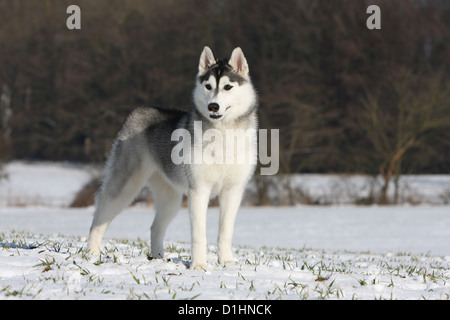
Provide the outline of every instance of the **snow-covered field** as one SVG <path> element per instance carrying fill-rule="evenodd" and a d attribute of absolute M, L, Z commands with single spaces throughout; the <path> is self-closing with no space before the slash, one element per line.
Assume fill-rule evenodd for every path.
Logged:
<path fill-rule="evenodd" d="M 11 206 L 18 206 L 41 205 L 56 207 L 65 206 L 69 205 L 80 188 L 89 181 L 94 173 L 94 169 L 90 167 L 65 163 L 28 162 L 16 161 L 4 165 L 4 171 L 8 178 L 0 181 L 0 207 Z"/>
<path fill-rule="evenodd" d="M 76 209 L 67 208 L 77 190 L 91 178 L 91 168 L 64 164 L 33 164 L 15 162 L 5 166 L 10 180 L 0 182 L 0 289 L 0 299 L 308 299 L 450 299 L 450 207 L 446 205 L 396 206 L 359 206 L 347 205 L 280 207 L 242 207 L 238 215 L 234 240 L 235 264 L 223 266 L 217 263 L 215 242 L 218 228 L 218 208 L 211 208 L 208 215 L 209 267 L 202 271 L 188 269 L 190 258 L 190 234 L 187 209 L 182 209 L 171 225 L 166 235 L 166 256 L 164 260 L 149 260 L 149 230 L 153 216 L 153 209 L 139 205 L 127 210 L 115 219 L 106 234 L 103 253 L 99 258 L 86 255 L 86 241 L 93 211 L 93 207 Z M 450 189 L 450 176 L 438 176 L 439 184 L 431 178 L 416 176 L 416 188 L 430 191 L 432 184 L 435 192 L 445 194 Z M 326 186 L 319 175 L 312 181 L 317 185 Z"/>

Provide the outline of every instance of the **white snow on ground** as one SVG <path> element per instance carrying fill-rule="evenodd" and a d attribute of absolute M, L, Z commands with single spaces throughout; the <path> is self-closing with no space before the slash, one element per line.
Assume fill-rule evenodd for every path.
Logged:
<path fill-rule="evenodd" d="M 237 217 L 233 244 L 256 247 L 264 246 L 301 249 L 305 247 L 320 250 L 335 250 L 368 251 L 379 253 L 396 252 L 430 253 L 434 255 L 450 255 L 450 206 L 385 207 L 333 206 L 300 206 L 298 207 L 241 207 Z M 94 208 L 78 209 L 70 209 L 38 207 L 26 208 L 0 208 L 0 233 L 12 230 L 26 231 L 35 234 L 57 234 L 87 237 Z M 122 212 L 111 224 L 105 236 L 109 238 L 149 239 L 150 226 L 154 216 L 153 208 L 145 208 L 137 206 Z M 190 228 L 188 210 L 183 208 L 171 223 L 166 234 L 166 239 L 173 241 L 190 242 Z M 218 208 L 210 208 L 208 212 L 207 227 L 208 240 L 212 245 L 217 241 L 219 214 Z"/>
<path fill-rule="evenodd" d="M 450 258 L 409 254 L 379 254 L 326 251 L 305 249 L 294 249 L 235 247 L 236 264 L 224 266 L 216 264 L 216 246 L 209 246 L 209 267 L 205 270 L 187 270 L 189 258 L 188 244 L 168 241 L 165 260 L 147 260 L 148 245 L 142 240 L 108 241 L 100 259 L 87 256 L 82 248 L 85 244 L 85 238 L 56 236 L 41 236 L 22 234 L 2 236 L 3 248 L 0 252 L 0 297 L 6 299 L 198 299 L 220 299 L 224 300 L 243 299 L 450 299 L 449 270 Z"/>
<path fill-rule="evenodd" d="M 4 170 L 9 179 L 0 180 L 0 207 L 11 206 L 41 205 L 50 206 L 69 206 L 77 192 L 94 176 L 99 176 L 99 169 L 92 166 L 78 165 L 67 163 L 57 163 L 13 161 L 4 165 Z M 330 204 L 350 204 L 368 197 L 373 188 L 381 188 L 381 179 L 363 175 L 311 174 L 297 174 L 292 176 L 289 182 L 294 193 L 300 192 L 313 203 Z M 400 188 L 399 203 L 444 204 L 450 204 L 450 175 L 403 175 L 399 182 Z M 287 195 L 283 185 L 274 182 L 269 186 L 269 191 L 274 202 L 283 202 Z M 394 193 L 394 184 L 391 182 L 388 194 L 392 197 Z M 249 191 L 254 192 L 254 185 L 249 185 Z"/>
<path fill-rule="evenodd" d="M 86 255 L 86 240 L 94 208 L 73 209 L 65 208 L 79 187 L 89 180 L 90 173 L 85 168 L 68 165 L 15 163 L 5 166 L 10 180 L 0 182 L 0 195 L 17 195 L 28 192 L 33 200 L 28 206 L 24 196 L 15 208 L 9 200 L 0 203 L 0 299 L 286 299 L 450 299 L 450 209 L 449 205 L 391 206 L 355 206 L 349 205 L 278 207 L 242 207 L 237 218 L 234 240 L 235 264 L 224 266 L 217 264 L 216 243 L 218 227 L 218 208 L 210 208 L 208 215 L 208 269 L 201 271 L 188 269 L 190 258 L 190 233 L 187 209 L 182 209 L 169 227 L 166 236 L 166 256 L 164 260 L 148 260 L 149 242 L 149 231 L 154 213 L 152 208 L 136 206 L 125 211 L 113 221 L 105 236 L 103 253 L 101 258 Z M 449 180 L 446 176 L 441 176 L 441 191 L 445 193 Z M 39 192 L 39 202 L 34 195 Z M 425 181 L 419 176 L 417 181 Z"/>
<path fill-rule="evenodd" d="M 327 174 L 323 175 L 317 174 L 295 174 L 292 179 L 292 186 L 299 188 L 305 192 L 315 203 L 336 204 L 342 204 L 355 203 L 355 201 L 368 198 L 373 190 L 380 190 L 383 184 L 382 178 L 369 176 L 348 174 L 348 175 Z M 450 175 L 422 175 L 404 175 L 399 178 L 399 188 L 398 203 L 450 204 Z M 388 189 L 388 196 L 394 198 L 395 184 L 391 182 Z"/>
<path fill-rule="evenodd" d="M 90 180 L 92 175 L 89 167 L 85 166 L 61 163 L 53 163 L 39 162 L 35 163 L 16 161 L 5 165 L 4 171 L 8 178 L 0 181 L 0 207 L 5 206 L 44 205 L 51 206 L 65 206 L 69 205 L 80 188 Z"/>

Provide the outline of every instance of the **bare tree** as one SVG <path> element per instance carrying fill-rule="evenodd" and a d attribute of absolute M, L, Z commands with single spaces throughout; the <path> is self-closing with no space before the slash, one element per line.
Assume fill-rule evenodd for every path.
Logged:
<path fill-rule="evenodd" d="M 374 151 L 370 155 L 378 163 L 379 173 L 384 181 L 380 194 L 379 204 L 389 204 L 387 193 L 392 177 L 398 182 L 401 171 L 401 162 L 406 153 L 413 147 L 419 147 L 429 140 L 425 139 L 436 132 L 450 128 L 449 98 L 450 88 L 443 77 L 443 73 L 437 73 L 427 77 L 421 74 L 415 74 L 408 70 L 404 70 L 384 84 L 380 90 L 373 90 L 367 93 L 362 103 L 362 108 L 359 119 L 361 125 L 364 129 Z M 394 200 L 396 203 L 398 194 L 398 189 Z"/>

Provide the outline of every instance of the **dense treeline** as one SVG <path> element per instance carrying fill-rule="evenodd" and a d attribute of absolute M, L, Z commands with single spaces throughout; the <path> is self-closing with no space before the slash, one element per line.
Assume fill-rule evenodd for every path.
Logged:
<path fill-rule="evenodd" d="M 206 43 L 213 48 L 217 56 L 228 56 L 236 45 L 242 46 L 250 65 L 250 72 L 260 95 L 260 127 L 280 129 L 280 163 L 282 172 L 362 172 L 381 175 L 387 179 L 399 173 L 450 173 L 450 97 L 450 6 L 447 1 L 393 0 L 389 1 L 265 0 L 122 0 L 118 1 L 0 0 L 0 154 L 3 159 L 35 159 L 103 162 L 117 131 L 131 110 L 144 104 L 186 109 L 191 107 L 191 92 L 201 50 Z M 381 7 L 382 30 L 370 30 L 366 28 L 367 6 L 375 3 Z M 66 7 L 75 3 L 81 7 L 81 30 L 68 30 Z"/>

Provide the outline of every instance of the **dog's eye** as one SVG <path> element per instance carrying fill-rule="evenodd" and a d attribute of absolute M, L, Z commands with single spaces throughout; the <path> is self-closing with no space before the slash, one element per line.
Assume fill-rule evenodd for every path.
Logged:
<path fill-rule="evenodd" d="M 210 84 L 206 84 L 205 87 L 207 90 L 211 90 L 212 88 Z"/>
<path fill-rule="evenodd" d="M 234 87 L 228 84 L 224 86 L 224 90 L 228 91 L 232 89 Z"/>

